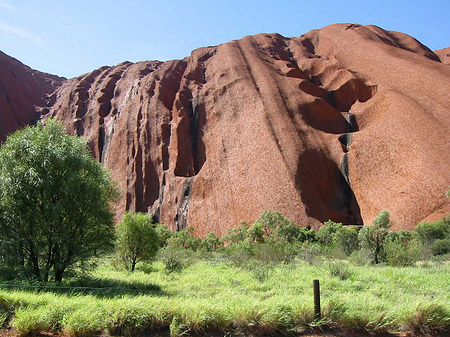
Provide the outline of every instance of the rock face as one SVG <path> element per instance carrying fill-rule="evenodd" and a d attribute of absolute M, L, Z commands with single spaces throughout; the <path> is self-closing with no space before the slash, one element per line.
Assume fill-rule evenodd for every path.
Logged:
<path fill-rule="evenodd" d="M 286 38 L 277 34 L 260 34 L 214 47 L 200 48 L 184 59 L 165 62 L 122 63 L 114 67 L 103 67 L 89 74 L 65 81 L 51 96 L 42 117 L 60 119 L 74 133 L 87 138 L 94 155 L 111 170 L 113 178 L 117 180 L 124 195 L 115 208 L 119 217 L 127 209 L 151 213 L 155 219 L 177 230 L 193 225 L 196 234 L 203 235 L 211 231 L 221 234 L 242 221 L 252 222 L 265 209 L 279 211 L 302 226 L 318 227 L 320 223 L 329 219 L 349 224 L 369 224 L 381 209 L 390 211 L 394 229 L 410 229 L 421 220 L 436 220 L 450 212 L 449 200 L 443 195 L 450 185 L 450 67 L 441 63 L 437 55 L 410 36 L 372 26 L 338 24 L 312 31 L 297 38 Z"/>
<path fill-rule="evenodd" d="M 0 142 L 4 141 L 6 136 L 19 128 L 34 122 L 40 118 L 40 107 L 47 106 L 47 95 L 52 93 L 65 79 L 60 77 L 40 72 L 27 67 L 17 60 L 1 52 L 0 53 Z"/>
<path fill-rule="evenodd" d="M 441 62 L 445 64 L 450 65 L 450 47 L 442 49 L 433 51 L 435 52 L 435 53 L 439 58 Z"/>

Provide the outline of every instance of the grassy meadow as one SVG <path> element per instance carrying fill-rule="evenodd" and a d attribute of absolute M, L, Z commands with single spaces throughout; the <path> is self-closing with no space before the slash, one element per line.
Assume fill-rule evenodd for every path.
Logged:
<path fill-rule="evenodd" d="M 22 335 L 40 331 L 60 333 L 70 336 L 83 336 L 100 334 L 115 335 L 132 335 L 143 332 L 164 331 L 172 336 L 213 333 L 222 335 L 271 334 L 296 334 L 313 329 L 346 329 L 354 331 L 383 332 L 415 331 L 428 332 L 448 330 L 450 326 L 450 264 L 443 262 L 431 262 L 411 267 L 369 266 L 357 266 L 345 261 L 322 261 L 311 264 L 300 259 L 271 266 L 265 265 L 256 265 L 252 268 L 239 268 L 222 258 L 221 254 L 211 254 L 206 258 L 199 258 L 179 271 L 169 272 L 162 262 L 142 265 L 133 273 L 113 267 L 112 259 L 107 258 L 100 260 L 97 267 L 90 272 L 56 285 L 45 288 L 35 287 L 29 283 L 19 287 L 14 283 L 2 282 L 0 289 L 0 322 L 4 328 L 9 328 Z M 319 279 L 321 287 L 322 319 L 314 320 L 313 292 L 312 285 L 314 279 Z"/>

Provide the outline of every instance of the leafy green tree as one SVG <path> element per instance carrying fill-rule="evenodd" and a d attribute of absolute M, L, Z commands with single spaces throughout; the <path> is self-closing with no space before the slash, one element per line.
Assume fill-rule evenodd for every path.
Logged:
<path fill-rule="evenodd" d="M 381 211 L 378 215 L 373 221 L 373 226 L 366 226 L 361 229 L 358 235 L 358 240 L 361 247 L 370 251 L 373 261 L 377 264 L 383 260 L 385 254 L 384 250 L 384 246 L 385 240 L 388 234 L 388 230 L 390 227 L 390 219 L 388 211 Z"/>
<path fill-rule="evenodd" d="M 168 241 L 172 236 L 174 233 L 174 232 L 169 230 L 167 225 L 161 224 L 155 224 L 155 229 L 157 233 L 160 240 L 161 247 L 163 247 L 167 246 L 168 242 Z"/>
<path fill-rule="evenodd" d="M 227 229 L 227 233 L 223 238 L 224 241 L 229 243 L 230 244 L 235 244 L 246 241 L 249 235 L 248 233 L 249 227 L 249 225 L 244 221 L 237 227 Z"/>
<path fill-rule="evenodd" d="M 224 244 L 222 240 L 213 232 L 209 233 L 208 233 L 204 239 L 205 240 L 202 240 L 200 244 L 200 248 L 203 249 L 208 252 L 214 252 L 218 250 L 220 248 L 224 246 Z"/>
<path fill-rule="evenodd" d="M 351 253 L 358 248 L 358 234 L 357 230 L 353 227 L 350 228 L 342 227 L 334 234 L 333 242 L 337 248 L 341 250 L 345 255 L 350 256 Z"/>
<path fill-rule="evenodd" d="M 127 270 L 134 272 L 137 263 L 145 261 L 151 261 L 155 256 L 160 246 L 160 241 L 154 225 L 149 215 L 145 213 L 139 213 L 133 214 L 132 212 L 128 211 L 119 225 L 116 232 L 116 254 Z"/>
<path fill-rule="evenodd" d="M 255 222 L 253 226 L 259 224 L 264 233 L 264 237 L 272 237 L 278 234 L 277 231 L 280 227 L 291 227 L 293 223 L 279 212 L 273 212 L 269 210 L 263 211 L 263 212 Z"/>
<path fill-rule="evenodd" d="M 337 231 L 342 228 L 342 223 L 337 223 L 330 220 L 326 221 L 323 226 L 319 228 L 319 229 L 316 236 L 319 241 L 319 242 L 328 244 L 333 242 L 334 236 Z"/>
<path fill-rule="evenodd" d="M 263 224 L 258 222 L 256 222 L 249 228 L 248 233 L 248 237 L 250 242 L 262 243 L 264 242 L 264 238 L 267 232 L 263 229 Z"/>
<path fill-rule="evenodd" d="M 444 218 L 434 222 L 420 222 L 414 229 L 414 231 L 418 236 L 424 245 L 431 245 L 434 241 L 439 239 L 450 238 L 450 218 Z"/>
<path fill-rule="evenodd" d="M 7 243 L 10 258 L 12 253 L 14 257 L 10 263 L 10 267 L 24 272 L 40 281 L 54 280 L 60 282 L 67 269 L 83 261 L 104 249 L 112 246 L 114 238 L 113 215 L 110 204 L 118 198 L 118 190 L 111 181 L 107 172 L 91 155 L 85 140 L 66 134 L 61 125 L 55 121 L 49 120 L 46 125 L 39 124 L 33 127 L 27 127 L 10 135 L 0 149 L 0 240 Z"/>
<path fill-rule="evenodd" d="M 386 259 L 388 264 L 392 266 L 412 266 L 419 260 L 422 255 L 422 249 L 423 245 L 416 239 L 408 241 L 401 241 L 397 240 L 393 241 L 387 240 L 384 248 L 386 252 Z"/>
<path fill-rule="evenodd" d="M 177 232 L 173 232 L 171 236 L 167 241 L 167 246 L 190 249 L 194 251 L 197 251 L 202 240 L 200 238 L 193 236 L 194 227 L 190 227 Z"/>

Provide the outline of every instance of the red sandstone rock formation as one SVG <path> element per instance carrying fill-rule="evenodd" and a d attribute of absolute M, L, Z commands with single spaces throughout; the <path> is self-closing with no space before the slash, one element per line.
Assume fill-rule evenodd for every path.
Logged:
<path fill-rule="evenodd" d="M 449 47 L 442 49 L 433 51 L 435 52 L 435 53 L 439 58 L 441 62 L 445 64 L 450 65 L 450 47 Z"/>
<path fill-rule="evenodd" d="M 1 52 L 0 53 L 0 142 L 5 140 L 6 135 L 9 134 L 19 128 L 36 121 L 39 117 L 40 107 L 47 105 L 46 96 L 51 93 L 63 82 L 64 78 L 40 72 L 27 67 L 17 60 Z"/>
<path fill-rule="evenodd" d="M 65 81 L 54 93 L 44 118 L 59 118 L 73 132 L 88 139 L 94 155 L 109 168 L 124 194 L 116 209 L 119 216 L 127 209 L 149 212 L 159 221 L 177 230 L 193 225 L 198 236 L 213 231 L 220 234 L 243 221 L 252 222 L 264 209 L 278 210 L 302 226 L 316 226 L 329 219 L 350 224 L 370 223 L 380 210 L 390 210 L 395 229 L 412 227 L 422 220 L 435 220 L 450 212 L 450 204 L 444 193 L 450 185 L 450 172 L 447 167 L 450 160 L 450 67 L 441 63 L 438 56 L 410 36 L 369 26 L 339 24 L 312 31 L 297 38 L 286 38 L 277 34 L 259 34 L 218 46 L 198 49 L 185 59 L 165 62 L 123 63 L 114 67 L 103 67 L 89 74 Z"/>

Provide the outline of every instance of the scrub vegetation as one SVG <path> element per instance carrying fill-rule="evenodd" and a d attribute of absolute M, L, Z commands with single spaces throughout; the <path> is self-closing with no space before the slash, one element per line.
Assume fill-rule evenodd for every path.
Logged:
<path fill-rule="evenodd" d="M 117 193 L 106 172 L 89 157 L 84 143 L 64 134 L 59 124 L 51 122 L 47 125 L 28 128 L 12 136 L 0 150 L 0 327 L 24 335 L 47 332 L 69 336 L 111 335 L 128 336 L 147 333 L 175 336 L 192 335 L 294 335 L 309 331 L 335 330 L 374 333 L 408 331 L 417 334 L 439 333 L 450 330 L 450 219 L 419 223 L 413 231 L 390 231 L 389 211 L 381 211 L 371 224 L 360 229 L 331 221 L 326 222 L 318 231 L 298 226 L 278 212 L 266 211 L 252 224 L 242 223 L 220 238 L 212 232 L 203 238 L 195 237 L 193 228 L 171 233 L 164 224 L 155 224 L 147 214 L 128 212 L 119 226 L 114 230 L 110 208 Z M 312 285 L 314 279 L 320 279 L 322 307 L 321 318 L 315 318 Z M 80 185 L 86 188 L 85 192 L 72 188 Z M 26 195 L 36 198 L 32 202 Z"/>
<path fill-rule="evenodd" d="M 128 266 L 117 262 L 117 255 L 111 255 L 90 259 L 91 268 L 60 283 L 39 283 L 28 280 L 3 280 L 0 289 L 0 316 L 3 327 L 12 329 L 22 335 L 42 331 L 78 336 L 105 334 L 116 335 L 132 335 L 155 330 L 173 336 L 219 333 L 224 335 L 287 334 L 295 335 L 306 331 L 341 330 L 375 333 L 386 332 L 413 331 L 418 334 L 439 333 L 450 329 L 450 267 L 448 254 L 434 255 L 430 248 L 442 236 L 439 229 L 448 230 L 448 218 L 437 223 L 421 224 L 414 231 L 386 232 L 380 248 L 360 232 L 329 221 L 317 232 L 302 228 L 286 230 L 292 224 L 279 213 L 266 211 L 252 226 L 245 224 L 231 230 L 222 239 L 213 234 L 202 239 L 194 237 L 191 230 L 172 233 L 163 225 L 153 224 L 154 231 L 158 233 L 160 249 L 154 261 L 146 260 L 138 264 L 133 272 Z M 322 319 L 314 319 L 312 279 L 319 279 L 321 283 Z M 377 226 L 382 219 L 381 227 L 385 229 L 388 216 L 384 211 L 374 222 L 372 231 L 381 231 Z M 277 219 L 276 224 L 260 221 L 268 218 Z M 353 241 L 342 240 L 346 235 L 356 239 L 356 248 Z M 374 262 L 377 249 L 379 263 Z M 286 222 L 278 222 L 281 216 Z"/>

